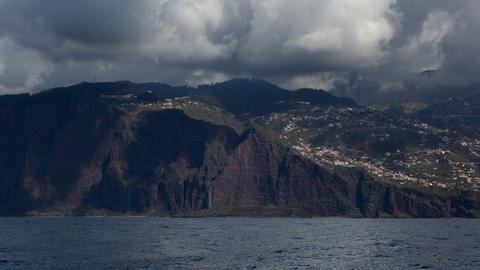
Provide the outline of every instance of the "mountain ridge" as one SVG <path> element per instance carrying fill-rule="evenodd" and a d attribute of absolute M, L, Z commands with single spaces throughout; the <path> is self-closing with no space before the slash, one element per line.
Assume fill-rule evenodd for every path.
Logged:
<path fill-rule="evenodd" d="M 0 98 L 0 147 L 5 150 L 0 153 L 0 191 L 0 215 L 19 215 L 58 214 L 66 215 L 141 214 L 161 216 L 270 215 L 385 217 L 476 217 L 480 208 L 478 194 L 474 192 L 450 192 L 434 189 L 426 190 L 379 181 L 365 172 L 356 168 L 328 168 L 301 155 L 269 129 L 262 130 L 253 120 L 275 111 L 293 112 L 305 106 L 349 110 L 358 105 L 347 99 L 338 99 L 327 93 L 310 90 L 290 92 L 267 83 L 249 80 L 227 82 L 228 88 L 224 84 L 200 87 L 200 92 L 184 88 L 179 94 L 164 84 L 139 86 L 128 82 L 97 84 L 84 83 L 67 88 L 57 88 L 35 95 Z M 242 99 L 222 94 L 230 94 L 229 89 L 246 94 Z M 250 111 L 252 106 L 247 97 L 255 100 L 253 108 L 267 104 L 266 108 Z M 249 87 L 251 95 L 240 90 Z M 266 93 L 254 93 L 263 89 L 267 87 Z M 165 93 L 154 93 L 165 89 Z"/>

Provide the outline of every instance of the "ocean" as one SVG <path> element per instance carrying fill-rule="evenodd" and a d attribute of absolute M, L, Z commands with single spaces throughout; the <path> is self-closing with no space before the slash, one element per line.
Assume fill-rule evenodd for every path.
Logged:
<path fill-rule="evenodd" d="M 0 269 L 24 270 L 79 269 L 113 269 L 294 269 L 460 269 L 480 269 L 480 220 L 460 219 L 365 219 L 319 218 L 306 219 L 292 218 L 218 218 L 184 219 L 128 217 L 76 218 L 0 218 Z"/>

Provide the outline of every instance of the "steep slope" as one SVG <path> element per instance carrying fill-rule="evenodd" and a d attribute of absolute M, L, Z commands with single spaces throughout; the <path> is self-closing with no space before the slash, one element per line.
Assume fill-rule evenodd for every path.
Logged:
<path fill-rule="evenodd" d="M 33 96 L 15 103 L 5 103 L 0 106 L 0 162 L 0 181 L 2 196 L 0 196 L 0 212 L 4 214 L 20 213 L 35 205 L 50 205 L 58 199 L 62 200 L 66 199 L 81 170 L 96 159 L 95 154 L 91 149 L 97 149 L 101 140 L 107 136 L 116 116 L 104 103 L 87 91 L 61 91 L 57 92 L 48 92 Z"/>
<path fill-rule="evenodd" d="M 204 106 L 200 103 L 184 99 L 173 101 L 158 101 L 150 95 L 152 90 L 130 89 L 120 82 L 104 88 L 98 85 L 84 84 L 62 89 L 56 89 L 32 96 L 3 97 L 0 101 L 0 215 L 45 214 L 89 215 L 96 214 L 143 214 L 180 216 L 189 215 L 301 215 L 379 217 L 383 216 L 442 217 L 455 216 L 470 217 L 478 215 L 479 199 L 476 193 L 450 194 L 433 194 L 432 190 L 424 191 L 411 188 L 400 188 L 380 182 L 355 169 L 335 170 L 328 169 L 298 155 L 260 131 L 247 125 L 243 132 L 221 124 L 229 122 L 220 117 L 197 115 L 194 120 L 180 104 Z M 209 109 L 210 114 L 223 112 Z"/>
<path fill-rule="evenodd" d="M 132 134 L 123 134 L 115 139 L 111 148 L 102 165 L 102 175 L 97 184 L 92 186 L 87 197 L 84 202 L 84 206 L 90 206 L 96 209 L 105 209 L 119 213 L 139 213 L 152 212 L 156 214 L 174 214 L 193 211 L 208 208 L 208 192 L 209 184 L 217 173 L 221 170 L 227 157 L 233 149 L 237 136 L 234 130 L 189 118 L 177 109 L 145 113 L 134 126 L 122 126 L 121 130 L 131 129 Z"/>
<path fill-rule="evenodd" d="M 379 182 L 361 171 L 350 169 L 331 171 L 296 155 L 291 150 L 266 139 L 257 132 L 251 130 L 244 135 L 242 140 L 227 163 L 222 173 L 214 182 L 211 197 L 213 205 L 245 206 L 254 205 L 281 207 L 291 209 L 299 209 L 308 215 L 327 216 L 398 217 L 439 217 L 462 216 L 472 217 L 478 216 L 480 207 L 478 194 L 468 193 L 449 195 L 440 193 L 436 194 L 405 187 L 400 188 L 393 185 Z"/>

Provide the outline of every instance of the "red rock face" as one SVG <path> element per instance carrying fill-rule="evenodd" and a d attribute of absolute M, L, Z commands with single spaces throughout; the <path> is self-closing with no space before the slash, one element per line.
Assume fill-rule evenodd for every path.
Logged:
<path fill-rule="evenodd" d="M 301 210 L 312 215 L 325 216 L 338 216 L 351 215 L 367 217 L 391 216 L 396 217 L 437 217 L 460 216 L 474 216 L 479 207 L 478 197 L 462 196 L 471 202 L 475 202 L 466 209 L 464 204 L 458 202 L 458 197 L 445 197 L 427 194 L 409 189 L 401 189 L 380 183 L 361 172 L 353 170 L 343 171 L 335 174 L 307 160 L 301 158 L 285 148 L 265 138 L 260 134 L 252 130 L 244 135 L 242 140 L 230 157 L 221 174 L 211 183 L 210 202 L 210 207 L 226 206 L 270 206 Z"/>
<path fill-rule="evenodd" d="M 130 115 L 86 92 L 74 92 L 64 96 L 35 97 L 25 103 L 5 105 L 0 108 L 0 215 L 22 214 L 31 211 L 49 212 L 61 210 L 68 214 L 88 214 L 88 209 L 101 209 L 120 214 L 131 213 L 153 213 L 161 215 L 178 215 L 225 206 L 232 207 L 251 206 L 296 209 L 311 215 L 326 216 L 353 215 L 367 217 L 394 216 L 424 217 L 475 216 L 480 208 L 478 194 L 437 195 L 410 189 L 401 189 L 378 182 L 361 172 L 353 170 L 332 172 L 298 156 L 290 150 L 252 129 L 239 136 L 230 128 L 192 119 L 179 110 L 152 111 Z"/>
<path fill-rule="evenodd" d="M 232 129 L 217 126 L 204 122 L 191 119 L 179 111 L 146 112 L 131 129 L 132 140 L 119 139 L 113 145 L 111 152 L 102 164 L 102 177 L 100 182 L 92 186 L 86 200 L 86 204 L 95 208 L 106 209 L 120 213 L 153 212 L 163 214 L 175 214 L 195 211 L 208 208 L 208 184 L 224 165 L 224 161 L 229 154 L 237 136 Z"/>
<path fill-rule="evenodd" d="M 340 178 L 327 173 L 319 167 L 309 162 L 306 162 L 286 149 L 261 137 L 255 131 L 251 131 L 239 145 L 228 162 L 219 178 L 213 182 L 212 197 L 211 201 L 213 205 L 265 205 L 280 206 L 305 210 L 310 213 L 322 215 L 345 215 L 354 206 L 351 200 L 354 196 L 347 182 Z"/>
<path fill-rule="evenodd" d="M 218 204 L 225 204 L 232 205 L 236 204 L 257 205 L 266 205 L 275 203 L 275 198 L 274 181 L 278 180 L 278 171 L 282 153 L 279 153 L 280 149 L 272 145 L 272 143 L 261 139 L 253 131 L 245 135 L 244 141 L 240 143 L 228 161 L 221 174 L 212 184 L 212 188 L 211 201 L 213 205 Z"/>

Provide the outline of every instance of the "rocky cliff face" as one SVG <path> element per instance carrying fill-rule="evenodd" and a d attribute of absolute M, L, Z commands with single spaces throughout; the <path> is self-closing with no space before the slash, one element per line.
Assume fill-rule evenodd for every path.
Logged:
<path fill-rule="evenodd" d="M 175 214 L 209 208 L 209 197 L 208 193 L 209 185 L 216 174 L 220 171 L 233 148 L 237 138 L 236 134 L 232 129 L 213 125 L 209 123 L 191 119 L 181 112 L 173 110 L 159 112 L 151 112 L 143 115 L 128 134 L 121 134 L 115 140 L 102 165 L 102 176 L 96 184 L 91 187 L 84 203 L 98 209 L 102 208 L 121 213 L 130 212 L 142 213 L 152 211 L 158 214 Z M 123 132 L 128 127 L 122 126 Z"/>
<path fill-rule="evenodd" d="M 107 106 L 91 96 L 88 92 L 71 92 L 52 95 L 48 94 L 38 95 L 20 102 L 4 103 L 0 106 L 0 182 L 1 188 L 0 209 L 1 214 L 12 214 L 21 213 L 29 209 L 46 206 L 66 201 L 69 197 L 77 196 L 74 186 L 78 184 L 82 176 L 86 182 L 93 178 L 82 172 L 91 171 L 88 167 L 96 165 L 99 161 L 96 155 L 101 147 L 102 140 L 107 137 L 115 120 L 115 115 Z"/>
<path fill-rule="evenodd" d="M 180 110 L 156 109 L 146 106 L 119 106 L 89 91 L 71 91 L 50 92 L 14 101 L 1 101 L 0 109 L 0 215 L 16 215 L 37 213 L 86 214 L 110 213 L 119 214 L 196 215 L 251 214 L 251 208 L 258 214 L 299 214 L 320 216 L 405 217 L 443 217 L 454 216 L 471 217 L 478 215 L 479 199 L 477 194 L 445 195 L 431 194 L 412 189 L 402 189 L 379 182 L 362 172 L 353 170 L 333 172 L 297 155 L 292 151 L 252 128 L 239 135 L 232 128 L 190 118 Z"/>
<path fill-rule="evenodd" d="M 297 156 L 287 149 L 275 143 L 264 138 L 254 130 L 251 130 L 244 135 L 243 139 L 230 158 L 220 176 L 213 184 L 213 191 L 211 195 L 213 204 L 240 205 L 261 205 L 282 206 L 295 209 L 301 209 L 308 213 L 316 215 L 345 215 L 356 206 L 349 199 L 351 190 L 348 182 L 336 175 L 331 174 L 318 166 Z"/>
<path fill-rule="evenodd" d="M 335 173 L 299 157 L 290 151 L 271 141 L 267 140 L 254 131 L 249 131 L 235 150 L 218 179 L 214 182 L 211 197 L 213 204 L 240 205 L 257 205 L 281 207 L 292 209 L 300 209 L 309 215 L 322 216 L 396 217 L 449 217 L 453 216 L 470 217 L 476 217 L 480 208 L 478 195 L 472 194 L 465 194 L 451 196 L 428 193 L 409 188 L 400 188 L 379 182 L 360 171 L 350 170 Z"/>

